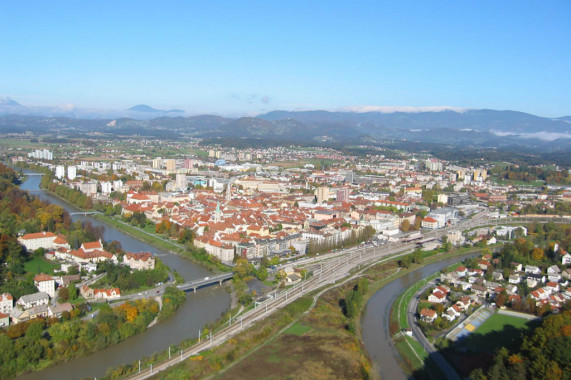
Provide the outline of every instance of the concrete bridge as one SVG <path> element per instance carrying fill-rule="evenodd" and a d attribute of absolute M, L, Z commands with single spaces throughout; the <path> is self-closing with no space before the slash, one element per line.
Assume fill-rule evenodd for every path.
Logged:
<path fill-rule="evenodd" d="M 197 280 L 192 281 L 178 285 L 177 288 L 186 291 L 192 289 L 195 293 L 198 288 L 218 283 L 220 285 L 225 281 L 231 279 L 234 275 L 233 271 L 228 273 L 225 273 L 213 276 L 207 277 Z"/>
<path fill-rule="evenodd" d="M 100 214 L 100 212 L 95 211 L 91 211 L 89 212 L 75 212 L 68 214 L 71 216 L 83 215 L 81 216 L 91 215 Z"/>

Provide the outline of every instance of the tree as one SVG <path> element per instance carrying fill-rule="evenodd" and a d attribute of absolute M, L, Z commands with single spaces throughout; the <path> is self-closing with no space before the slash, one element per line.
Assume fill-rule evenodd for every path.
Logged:
<path fill-rule="evenodd" d="M 58 299 L 62 302 L 66 302 L 70 299 L 69 290 L 67 287 L 63 287 L 58 290 Z"/>
<path fill-rule="evenodd" d="M 408 219 L 404 219 L 401 224 L 401 227 L 400 227 L 403 232 L 408 232 L 410 228 L 410 223 Z"/>
<path fill-rule="evenodd" d="M 242 278 L 248 275 L 249 269 L 249 265 L 246 259 L 244 258 L 239 258 L 236 262 L 235 271 L 238 275 L 238 276 Z"/>
<path fill-rule="evenodd" d="M 540 248 L 538 247 L 534 247 L 531 254 L 533 260 L 538 261 L 544 260 L 543 259 L 544 255 L 544 251 Z"/>
<path fill-rule="evenodd" d="M 414 227 L 415 230 L 420 230 L 422 221 L 422 217 L 417 215 L 415 218 Z"/>
<path fill-rule="evenodd" d="M 78 290 L 74 284 L 70 284 L 68 285 L 69 299 L 72 300 L 72 301 L 77 299 L 78 297 Z"/>
<path fill-rule="evenodd" d="M 415 263 L 416 264 L 421 264 L 422 262 L 422 250 L 419 248 L 418 248 L 413 251 L 411 261 Z"/>
<path fill-rule="evenodd" d="M 15 350 L 14 345 L 12 341 L 7 334 L 0 334 L 0 363 L 2 363 L 2 368 L 5 363 L 7 363 L 15 357 Z"/>
<path fill-rule="evenodd" d="M 266 280 L 268 276 L 268 272 L 266 268 L 262 266 L 256 271 L 256 276 L 260 281 L 264 281 Z"/>

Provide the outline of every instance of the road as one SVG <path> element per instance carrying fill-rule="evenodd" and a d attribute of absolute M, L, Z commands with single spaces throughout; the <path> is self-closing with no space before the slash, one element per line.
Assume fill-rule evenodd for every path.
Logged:
<path fill-rule="evenodd" d="M 381 261 L 388 256 L 393 257 L 406 254 L 414 247 L 414 243 L 403 244 L 397 243 L 393 244 L 387 244 L 377 247 L 366 247 L 336 252 L 316 258 L 303 259 L 291 264 L 310 264 L 314 267 L 313 276 L 306 280 L 296 284 L 291 288 L 279 291 L 274 298 L 270 298 L 259 304 L 253 309 L 246 312 L 237 320 L 229 321 L 228 326 L 203 340 L 199 343 L 177 354 L 172 358 L 153 367 L 147 368 L 128 378 L 137 380 L 148 378 L 194 355 L 223 343 L 240 332 L 279 309 L 287 305 L 307 293 L 337 281 L 348 276 L 352 270 L 358 267 L 371 265 Z M 450 230 L 458 229 L 465 230 L 491 224 L 491 222 L 487 217 L 487 210 L 470 219 L 461 222 L 456 225 L 431 231 L 424 234 L 425 237 L 440 237 L 444 235 Z M 450 379 L 459 379 L 455 371 L 450 372 L 446 370 L 446 366 L 450 367 L 443 357 L 437 354 L 433 346 L 428 345 L 425 349 L 430 353 L 434 353 L 435 359 Z"/>
<path fill-rule="evenodd" d="M 319 270 L 315 271 L 313 276 L 305 281 L 297 283 L 293 287 L 277 292 L 275 297 L 266 300 L 247 312 L 220 331 L 207 337 L 203 341 L 184 351 L 173 358 L 156 366 L 152 370 L 148 368 L 133 376 L 129 379 L 145 379 L 161 371 L 170 367 L 191 356 L 196 355 L 200 352 L 218 345 L 245 329 L 279 309 L 287 305 L 307 293 L 344 278 L 348 276 L 352 270 L 360 266 L 365 266 L 378 262 L 383 258 L 398 251 L 407 251 L 411 248 L 407 245 L 396 249 L 387 250 L 376 247 L 361 248 L 350 253 L 341 258 L 334 258 L 323 264 Z"/>
<path fill-rule="evenodd" d="M 434 286 L 434 282 L 429 282 L 413 295 L 412 299 L 407 308 L 407 317 L 408 323 L 412 330 L 413 334 L 416 339 L 423 347 L 430 357 L 433 359 L 443 372 L 447 379 L 452 380 L 460 380 L 460 377 L 454 369 L 438 351 L 433 344 L 428 341 L 417 323 L 417 320 L 415 316 L 418 302 L 418 296 L 424 292 L 429 286 Z"/>

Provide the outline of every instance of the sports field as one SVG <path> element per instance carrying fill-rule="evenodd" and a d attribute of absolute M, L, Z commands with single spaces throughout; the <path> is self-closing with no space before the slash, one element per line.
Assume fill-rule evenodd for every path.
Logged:
<path fill-rule="evenodd" d="M 528 328 L 529 320 L 523 318 L 495 313 L 488 318 L 462 341 L 464 346 L 475 351 L 486 352 L 492 352 L 497 348 L 504 346 L 509 348 L 519 344 L 522 335 Z"/>

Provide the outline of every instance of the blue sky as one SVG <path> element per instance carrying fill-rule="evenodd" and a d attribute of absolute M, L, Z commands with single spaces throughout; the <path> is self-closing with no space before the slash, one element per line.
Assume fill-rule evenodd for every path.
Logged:
<path fill-rule="evenodd" d="M 214 113 L 231 115 L 254 114 L 276 109 L 322 109 L 335 110 L 358 106 L 444 106 L 517 110 L 550 117 L 571 115 L 571 1 L 565 1 L 351 1 L 192 1 L 99 1 L 4 1 L 0 13 L 0 96 L 8 96 L 26 105 L 48 105 L 71 104 L 84 108 L 126 108 L 136 104 L 148 104 L 157 108 L 181 108 L 193 114 Z"/>

